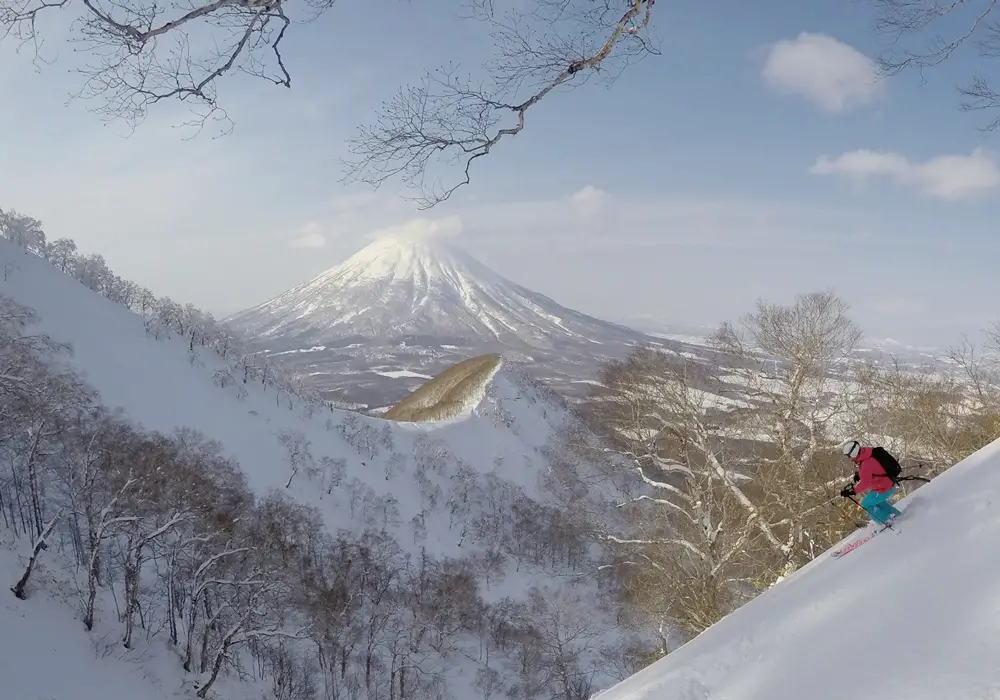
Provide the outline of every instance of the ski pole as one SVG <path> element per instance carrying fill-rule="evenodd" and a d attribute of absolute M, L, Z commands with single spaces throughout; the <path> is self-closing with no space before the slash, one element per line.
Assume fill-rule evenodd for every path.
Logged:
<path fill-rule="evenodd" d="M 930 483 L 930 479 L 924 477 L 918 476 L 903 476 L 898 479 L 898 481 L 917 481 L 926 483 Z M 917 469 L 921 469 L 925 466 L 922 462 L 917 464 L 914 468 Z"/>

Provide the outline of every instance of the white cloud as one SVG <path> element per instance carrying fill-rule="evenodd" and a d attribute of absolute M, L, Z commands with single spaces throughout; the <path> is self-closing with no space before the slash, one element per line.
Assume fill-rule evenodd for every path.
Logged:
<path fill-rule="evenodd" d="M 596 216 L 603 213 L 609 199 L 609 195 L 604 191 L 592 185 L 588 185 L 571 194 L 571 200 L 577 208 L 578 212 L 585 216 Z"/>
<path fill-rule="evenodd" d="M 842 112 L 854 106 L 871 102 L 881 92 L 883 83 L 878 80 L 876 66 L 872 60 L 854 48 L 829 36 L 802 32 L 794 39 L 782 40 L 770 46 L 762 71 L 762 76 L 769 87 L 779 93 L 797 95 L 811 101 L 824 110 L 831 113 Z"/>
<path fill-rule="evenodd" d="M 292 247 L 309 248 L 321 248 L 326 245 L 326 241 L 321 224 L 314 221 L 308 222 L 299 229 L 298 235 L 291 243 Z"/>
<path fill-rule="evenodd" d="M 461 216 L 453 215 L 446 217 L 433 219 L 421 217 L 408 220 L 400 224 L 392 225 L 377 229 L 370 233 L 368 237 L 374 239 L 391 237 L 396 238 L 426 239 L 431 238 L 448 238 L 458 236 L 463 231 L 463 222 Z"/>
<path fill-rule="evenodd" d="M 994 159 L 981 148 L 977 148 L 969 155 L 948 155 L 938 156 L 922 163 L 914 163 L 904 156 L 896 153 L 861 149 L 845 153 L 835 158 L 821 156 L 810 169 L 811 173 L 819 175 L 844 175 L 860 183 L 872 177 L 888 177 L 903 185 L 914 187 L 926 195 L 947 200 L 957 200 L 974 196 L 996 189 L 1000 184 L 1000 169 Z"/>

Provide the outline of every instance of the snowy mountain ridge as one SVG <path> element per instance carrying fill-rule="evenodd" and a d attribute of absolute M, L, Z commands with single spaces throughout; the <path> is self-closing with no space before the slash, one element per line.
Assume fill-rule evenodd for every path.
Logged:
<path fill-rule="evenodd" d="M 275 361 L 302 376 L 323 395 L 373 406 L 393 404 L 419 385 L 419 375 L 432 376 L 463 359 L 488 353 L 502 353 L 507 361 L 526 363 L 533 375 L 565 394 L 580 393 L 581 381 L 592 380 L 602 359 L 625 356 L 634 345 L 647 342 L 663 343 L 632 329 L 585 315 L 504 278 L 458 248 L 445 242 L 411 237 L 394 237 L 376 240 L 343 263 L 259 305 L 223 319 L 236 333 L 268 353 Z"/>

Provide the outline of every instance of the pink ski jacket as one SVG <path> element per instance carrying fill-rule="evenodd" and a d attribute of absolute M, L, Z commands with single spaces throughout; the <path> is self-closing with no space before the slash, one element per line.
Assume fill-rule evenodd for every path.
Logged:
<path fill-rule="evenodd" d="M 882 466 L 872 455 L 872 447 L 863 447 L 854 461 L 859 467 L 858 472 L 859 480 L 854 487 L 855 493 L 860 495 L 869 490 L 882 494 L 895 486 L 892 481 L 886 474 Z"/>

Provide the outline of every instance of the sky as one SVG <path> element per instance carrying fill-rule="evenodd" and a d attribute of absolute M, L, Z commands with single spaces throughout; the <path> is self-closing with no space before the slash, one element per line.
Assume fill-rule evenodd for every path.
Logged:
<path fill-rule="evenodd" d="M 788 303 L 796 294 L 832 288 L 851 304 L 853 316 L 870 338 L 947 346 L 1000 320 L 1000 237 L 995 233 L 1000 189 L 997 136 L 982 130 L 990 115 L 960 111 L 958 87 L 990 66 L 971 51 L 959 51 L 936 69 L 877 79 L 873 58 L 887 40 L 875 31 L 870 2 L 833 0 L 719 0 L 709 3 L 662 0 L 653 7 L 659 53 L 629 67 L 615 82 L 553 92 L 529 112 L 525 130 L 476 162 L 471 183 L 431 210 L 420 211 L 398 181 L 378 188 L 341 182 L 348 141 L 399 88 L 419 80 L 423 71 L 456 61 L 473 69 L 489 56 L 491 45 L 481 26 L 459 19 L 460 0 L 339 0 L 318 20 L 289 29 L 284 59 L 293 78 L 291 90 L 237 75 L 219 82 L 220 99 L 235 127 L 228 133 L 179 129 L 189 116 L 180 102 L 161 102 L 135 130 L 94 113 L 94 101 L 69 98 L 84 85 L 64 25 L 49 25 L 39 60 L 7 39 L 0 49 L 0 206 L 41 219 L 49 238 L 72 237 L 84 253 L 100 252 L 117 273 L 182 302 L 191 302 L 219 317 L 258 304 L 342 261 L 382 232 L 421 231 L 447 237 L 504 276 L 584 312 L 612 320 L 681 325 L 714 324 L 750 311 L 757 299 Z"/>

